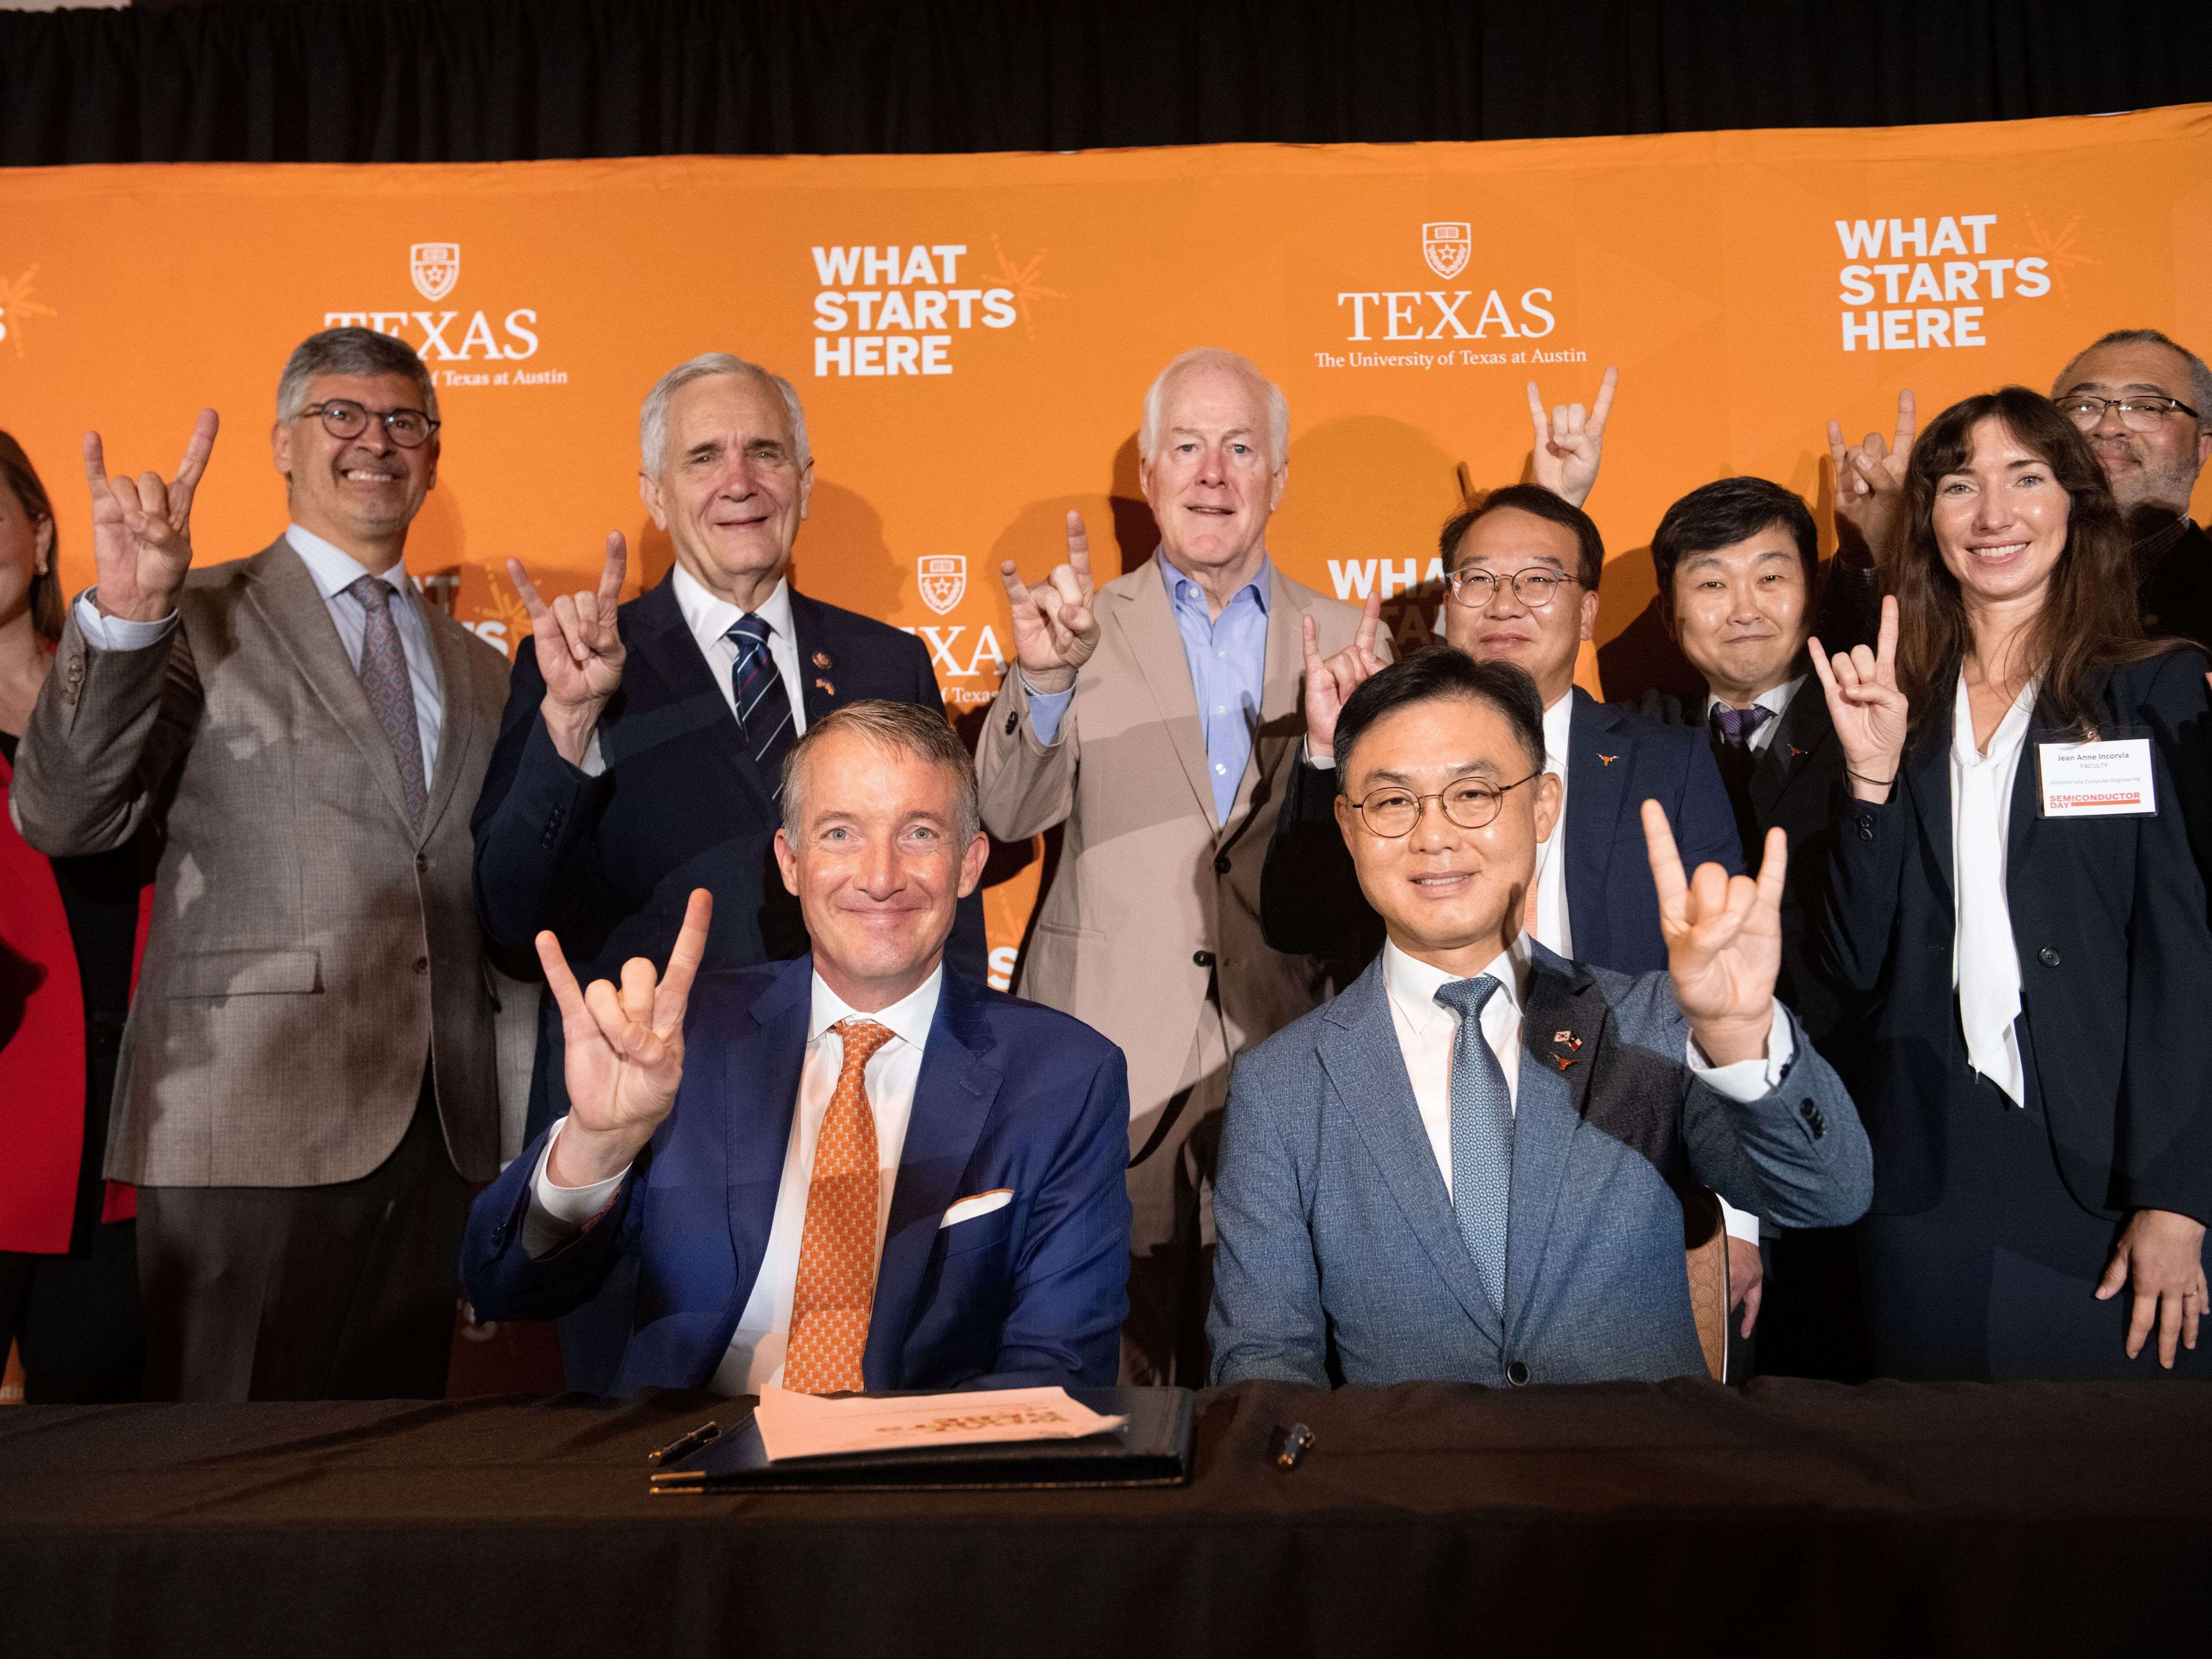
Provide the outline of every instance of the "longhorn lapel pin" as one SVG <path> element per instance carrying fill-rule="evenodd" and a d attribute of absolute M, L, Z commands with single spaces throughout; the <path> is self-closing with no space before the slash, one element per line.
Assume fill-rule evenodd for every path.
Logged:
<path fill-rule="evenodd" d="M 1577 1062 L 1577 1052 L 1583 1045 L 1583 1040 L 1570 1030 L 1559 1030 L 1553 1034 L 1552 1040 L 1554 1048 L 1562 1048 L 1570 1051 L 1565 1054 L 1555 1053 L 1548 1056 L 1563 1073 Z"/>
<path fill-rule="evenodd" d="M 1604 766 L 1610 767 L 1620 757 L 1616 755 L 1610 755 L 1600 753 L 1597 757 Z"/>
<path fill-rule="evenodd" d="M 1803 757 L 1808 751 L 1793 744 L 1788 745 L 1790 756 L 1793 759 Z"/>

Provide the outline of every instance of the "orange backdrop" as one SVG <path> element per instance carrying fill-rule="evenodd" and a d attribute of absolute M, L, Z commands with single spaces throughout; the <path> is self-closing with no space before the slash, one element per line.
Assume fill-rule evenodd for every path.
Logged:
<path fill-rule="evenodd" d="M 1034 577 L 1059 556 L 1061 514 L 1082 508 L 1109 564 L 1150 552 L 1133 455 L 1141 392 L 1168 356 L 1200 343 L 1244 351 L 1285 386 L 1292 415 L 1291 481 L 1269 546 L 1291 574 L 1347 597 L 1379 585 L 1402 637 L 1420 632 L 1435 527 L 1458 503 L 1462 465 L 1477 484 L 1510 481 L 1528 464 L 1527 380 L 1553 401 L 1589 398 L 1607 362 L 1624 374 L 1593 510 L 1613 551 L 1600 637 L 1636 618 L 1653 592 L 1644 544 L 1667 502 L 1705 479 L 1753 471 L 1799 489 L 1826 520 L 1825 420 L 1887 432 L 1897 389 L 1912 386 L 1924 411 L 2006 380 L 2043 386 L 2074 349 L 2109 327 L 2144 325 L 2212 342 L 2212 112 L 2200 106 L 2100 118 L 1874 131 L 1788 131 L 1506 143 L 888 158 L 680 159 L 471 166 L 87 167 L 0 173 L 0 422 L 22 439 L 57 496 L 71 590 L 91 580 L 79 435 L 97 425 L 117 470 L 172 469 L 197 409 L 211 403 L 227 422 L 197 513 L 196 544 L 209 561 L 257 550 L 285 521 L 264 440 L 280 362 L 304 334 L 340 321 L 384 328 L 416 343 L 437 374 L 446 422 L 441 480 L 410 543 L 409 564 L 461 619 L 511 648 L 520 611 L 501 562 L 515 554 L 554 581 L 589 580 L 608 528 L 629 532 L 648 581 L 669 563 L 635 490 L 636 406 L 661 370 L 705 349 L 732 349 L 789 374 L 805 398 L 817 465 L 813 513 L 798 544 L 800 586 L 925 634 L 949 703 L 973 709 L 995 690 L 1008 635 L 995 562 L 1012 556 Z M 993 934 L 1003 969 L 1035 894 L 1034 864 L 992 889 Z"/>

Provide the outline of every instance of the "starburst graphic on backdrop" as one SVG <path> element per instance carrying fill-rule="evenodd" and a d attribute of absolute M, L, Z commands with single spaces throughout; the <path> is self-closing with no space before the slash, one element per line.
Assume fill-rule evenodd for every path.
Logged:
<path fill-rule="evenodd" d="M 1034 339 L 1034 324 L 1030 306 L 1034 299 L 1066 297 L 1058 292 L 1042 286 L 1036 279 L 1047 250 L 1040 250 L 1024 264 L 1018 264 L 1006 254 L 998 237 L 994 235 L 994 248 L 998 263 L 1000 284 L 1012 289 L 1029 337 Z"/>
<path fill-rule="evenodd" d="M 2063 267 L 2100 263 L 2087 256 L 2072 251 L 2075 234 L 2080 216 L 2069 220 L 2055 236 L 2045 234 L 2031 211 L 2023 207 L 2023 215 L 2027 221 L 2034 254 L 2042 256 L 2049 264 L 2055 283 L 2062 295 L 2065 293 Z"/>
<path fill-rule="evenodd" d="M 15 357 L 21 359 L 26 351 L 25 319 L 33 316 L 52 317 L 58 314 L 52 307 L 33 301 L 30 296 L 40 266 L 33 265 L 12 283 L 0 278 L 0 339 L 13 344 Z"/>
<path fill-rule="evenodd" d="M 509 585 L 503 585 L 504 574 L 490 567 L 479 567 L 484 573 L 489 597 L 479 621 L 501 623 L 505 627 L 509 657 L 514 657 L 522 639 L 532 635 L 532 628 L 527 610 L 518 592 Z"/>

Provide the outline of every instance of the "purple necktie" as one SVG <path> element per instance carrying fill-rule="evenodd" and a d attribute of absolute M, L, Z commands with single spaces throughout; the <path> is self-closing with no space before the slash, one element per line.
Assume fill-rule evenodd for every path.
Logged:
<path fill-rule="evenodd" d="M 420 830 L 427 803 L 427 787 L 410 673 L 391 607 L 396 591 L 380 577 L 364 575 L 345 589 L 362 606 L 365 623 L 359 677 L 368 702 L 394 752 L 412 825 Z"/>
<path fill-rule="evenodd" d="M 1713 723 L 1723 743 L 1732 749 L 1747 750 L 1751 739 L 1773 715 L 1772 709 L 1756 704 L 1741 710 L 1721 703 L 1711 711 Z"/>

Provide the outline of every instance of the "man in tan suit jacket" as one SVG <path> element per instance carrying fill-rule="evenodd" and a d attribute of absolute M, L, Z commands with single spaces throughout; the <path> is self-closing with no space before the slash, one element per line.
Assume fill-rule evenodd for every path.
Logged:
<path fill-rule="evenodd" d="M 1093 591 L 1083 520 L 1069 514 L 1068 559 L 1042 583 L 1024 585 L 1006 562 L 1018 660 L 988 714 L 977 756 L 985 823 L 1000 839 L 1018 840 L 1064 823 L 1061 855 L 1024 953 L 1018 990 L 1089 1023 L 1123 1048 L 1130 1066 L 1132 1258 L 1122 1371 L 1130 1382 L 1204 1385 L 1204 1317 L 1211 1294 L 1211 1176 L 1231 1059 L 1323 1000 L 1328 976 L 1322 963 L 1267 948 L 1258 923 L 1261 867 L 1304 728 L 1304 670 L 1351 644 L 1361 614 L 1288 579 L 1267 559 L 1263 532 L 1287 480 L 1288 412 L 1281 394 L 1246 359 L 1202 349 L 1176 359 L 1146 395 L 1139 475 L 1161 534 L 1159 552 L 1141 567 Z"/>
<path fill-rule="evenodd" d="M 150 1397 L 209 1400 L 443 1395 L 468 1183 L 496 1176 L 499 1146 L 491 981 L 471 895 L 469 817 L 490 754 L 508 675 L 501 655 L 419 599 L 403 567 L 406 531 L 435 477 L 437 408 L 428 374 L 405 344 L 361 329 L 313 336 L 286 365 L 272 441 L 294 521 L 283 538 L 249 560 L 190 570 L 189 507 L 216 431 L 207 412 L 176 478 L 106 479 L 97 434 L 88 436 L 98 585 L 72 605 L 53 672 L 22 741 L 14 799 L 26 840 L 52 855 L 117 848 L 149 823 L 162 843 L 148 947 L 122 1049 L 106 1174 L 139 1185 L 138 1243 Z"/>

